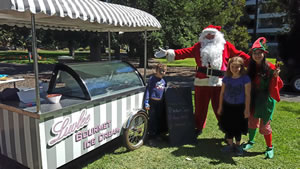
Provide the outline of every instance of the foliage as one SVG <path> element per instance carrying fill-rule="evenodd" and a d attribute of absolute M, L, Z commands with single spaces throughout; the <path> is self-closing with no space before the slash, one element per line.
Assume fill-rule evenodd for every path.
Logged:
<path fill-rule="evenodd" d="M 148 56 L 153 56 L 153 51 L 159 47 L 181 48 L 188 47 L 197 42 L 202 29 L 210 24 L 213 24 L 222 26 L 226 39 L 236 45 L 238 49 L 246 50 L 248 47 L 249 36 L 245 27 L 240 26 L 240 19 L 243 14 L 243 10 L 245 6 L 245 0 L 230 0 L 226 1 L 222 0 L 171 0 L 111 0 L 110 2 L 137 8 L 147 12 L 155 16 L 160 22 L 162 26 L 161 30 L 148 33 L 147 40 L 148 38 Z M 96 52 L 95 56 L 100 55 L 101 51 L 95 50 L 101 47 L 107 42 L 106 35 L 104 36 L 97 34 L 82 32 L 65 32 L 46 30 L 37 30 L 39 40 L 41 40 L 41 46 L 45 49 L 52 49 L 68 47 L 71 52 L 79 47 L 91 46 L 92 50 L 91 55 Z M 131 56 L 140 57 L 141 64 L 143 63 L 144 49 L 144 33 L 124 33 L 123 35 L 117 36 L 113 36 L 112 42 L 123 46 L 128 45 L 130 50 L 129 51 Z M 11 41 L 17 46 L 24 46 L 25 40 L 30 33 L 30 30 L 26 28 L 14 28 L 12 33 L 16 40 L 21 41 L 19 43 Z M 8 32 L 0 33 L 0 35 L 9 35 Z M 0 36 L 3 39 L 8 39 L 4 36 Z M 27 32 L 22 34 L 22 30 Z M 7 40 L 1 40 L 7 43 Z"/>
<path fill-rule="evenodd" d="M 245 6 L 245 0 L 232 0 L 228 1 L 220 0 L 198 0 L 194 1 L 184 0 L 175 0 L 171 1 L 167 0 L 128 0 L 124 1 L 118 0 L 113 0 L 110 2 L 134 7 L 148 12 L 156 17 L 160 22 L 163 28 L 159 31 L 151 32 L 148 37 L 148 56 L 153 56 L 153 51 L 161 47 L 176 49 L 179 48 L 189 47 L 198 41 L 199 35 L 204 27 L 208 26 L 210 24 L 214 24 L 223 26 L 223 31 L 227 40 L 235 44 L 238 49 L 248 50 L 248 42 L 250 38 L 247 32 L 247 27 L 239 26 L 240 22 L 240 18 L 244 13 L 243 9 Z M 131 52 L 137 52 L 131 55 L 143 56 L 143 46 L 140 44 L 144 44 L 142 34 L 138 34 L 134 36 L 126 36 L 130 33 L 125 33 L 121 39 L 127 41 Z"/>
<path fill-rule="evenodd" d="M 0 45 L 6 45 L 12 47 L 12 46 L 17 47 L 15 46 L 20 46 L 24 48 L 26 47 L 26 41 L 29 37 L 30 31 L 28 28 L 13 27 L 5 25 L 0 25 Z"/>
<path fill-rule="evenodd" d="M 9 46 L 11 41 L 12 32 L 9 31 L 3 27 L 2 28 L 1 30 L 0 28 L 0 46 L 5 47 Z"/>
<path fill-rule="evenodd" d="M 178 48 L 188 47 L 192 45 L 198 41 L 199 35 L 204 28 L 210 24 L 218 25 L 222 26 L 225 37 L 239 48 L 245 49 L 249 47 L 247 43 L 250 38 L 249 37 L 246 28 L 238 25 L 240 21 L 240 17 L 243 16 L 243 9 L 245 6 L 245 1 L 243 0 L 236 1 L 232 0 L 231 1 L 215 0 L 204 0 L 190 1 L 186 0 L 182 1 L 174 1 L 160 0 L 155 4 L 157 8 L 154 8 L 153 15 L 156 16 L 161 23 L 162 24 L 162 28 L 161 32 L 162 36 L 162 44 L 159 44 L 159 46 L 168 46 L 175 49 Z"/>

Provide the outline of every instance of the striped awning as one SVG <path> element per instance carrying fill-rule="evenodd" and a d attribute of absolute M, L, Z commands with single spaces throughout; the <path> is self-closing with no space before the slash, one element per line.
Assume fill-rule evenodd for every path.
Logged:
<path fill-rule="evenodd" d="M 159 21 L 153 16 L 146 12 L 133 8 L 121 5 L 103 2 L 98 0 L 0 0 L 0 24 L 4 24 L 14 26 L 14 25 L 24 27 L 31 27 L 31 14 L 35 14 L 37 28 L 67 30 L 76 30 L 104 32 L 110 31 L 115 32 L 124 31 L 122 32 L 135 31 L 142 31 L 146 30 L 148 31 L 157 30 L 161 28 Z"/>

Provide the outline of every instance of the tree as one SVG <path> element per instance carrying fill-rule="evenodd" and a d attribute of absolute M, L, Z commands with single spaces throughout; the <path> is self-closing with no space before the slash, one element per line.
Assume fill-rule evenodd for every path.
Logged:
<path fill-rule="evenodd" d="M 16 47 L 21 47 L 26 48 L 26 40 L 29 38 L 30 34 L 30 29 L 23 27 L 22 28 L 14 26 L 15 27 L 5 25 L 1 25 L 3 26 L 0 26 L 0 44 L 2 44 L 4 46 L 8 45 Z"/>
<path fill-rule="evenodd" d="M 245 0 L 191 0 L 142 0 L 111 0 L 111 2 L 143 10 L 155 16 L 160 22 L 162 26 L 162 29 L 158 31 L 148 32 L 147 36 L 148 44 L 148 56 L 153 56 L 154 50 L 160 47 L 168 46 L 174 49 L 179 48 L 188 47 L 197 42 L 202 29 L 210 24 L 213 24 L 222 26 L 226 39 L 233 43 L 240 49 L 248 49 L 248 42 L 250 38 L 247 32 L 247 28 L 240 25 L 240 19 L 243 14 L 243 10 L 245 6 Z M 143 66 L 144 62 L 144 33 L 126 33 L 118 38 L 112 40 L 113 42 L 120 43 L 128 43 L 130 50 L 130 57 L 140 57 L 140 66 Z M 98 38 L 94 37 L 96 34 L 90 36 L 90 35 L 83 37 L 85 38 L 89 37 L 95 39 L 90 41 L 91 48 L 97 48 L 97 46 L 101 46 L 101 39 L 107 36 L 102 36 Z M 72 50 L 73 42 L 71 40 L 70 44 L 71 52 Z M 90 54 L 94 57 L 100 54 L 98 50 L 98 54 Z M 91 49 L 91 52 L 97 52 L 97 50 Z"/>
<path fill-rule="evenodd" d="M 157 16 L 161 22 L 163 26 L 162 33 L 165 41 L 163 42 L 172 48 L 179 48 L 191 46 L 193 44 L 198 41 L 199 33 L 201 33 L 202 29 L 211 24 L 218 25 L 222 26 L 225 37 L 239 48 L 248 48 L 248 43 L 249 37 L 247 32 L 247 28 L 239 25 L 240 17 L 243 16 L 243 9 L 245 6 L 245 1 L 243 0 L 238 1 L 232 0 L 227 1 L 219 0 L 214 0 L 180 1 L 176 1 L 170 2 L 166 0 L 161 0 L 155 13 L 159 13 L 159 11 L 165 11 L 158 16 Z"/>
<path fill-rule="evenodd" d="M 75 50 L 81 46 L 81 41 L 84 41 L 84 35 L 83 37 L 84 32 L 66 31 L 52 31 L 52 38 L 55 42 L 58 45 L 62 48 L 67 47 L 69 50 L 69 56 L 75 56 Z M 43 40 L 46 40 L 50 37 L 48 37 Z"/>
<path fill-rule="evenodd" d="M 0 47 L 6 47 L 10 45 L 12 40 L 11 38 L 12 36 L 12 32 L 9 31 L 5 28 L 7 27 L 1 26 L 0 29 Z"/>
<path fill-rule="evenodd" d="M 168 46 L 171 48 L 179 48 L 191 46 L 193 44 L 198 41 L 199 35 L 204 27 L 208 26 L 209 24 L 213 24 L 222 26 L 225 37 L 239 48 L 248 49 L 248 43 L 250 39 L 246 26 L 240 26 L 240 19 L 244 14 L 245 0 L 230 0 L 226 1 L 222 0 L 196 0 L 192 1 L 188 0 L 175 0 L 171 1 L 167 0 L 156 0 L 152 1 L 148 0 L 142 0 L 138 1 L 134 0 L 126 0 L 123 4 L 139 8 L 148 12 L 155 16 L 160 22 L 162 26 L 161 30 L 157 32 L 153 32 L 149 35 L 149 39 L 151 39 L 150 44 L 152 44 L 154 49 L 156 49 L 160 46 Z M 122 3 L 117 0 L 113 1 Z"/>

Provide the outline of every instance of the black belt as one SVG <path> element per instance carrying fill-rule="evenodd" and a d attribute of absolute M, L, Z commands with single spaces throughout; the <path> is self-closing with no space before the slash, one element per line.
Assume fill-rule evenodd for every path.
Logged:
<path fill-rule="evenodd" d="M 213 69 L 211 68 L 202 67 L 198 67 L 198 70 L 196 71 L 206 74 L 208 76 L 224 76 L 225 72 L 225 71 Z"/>

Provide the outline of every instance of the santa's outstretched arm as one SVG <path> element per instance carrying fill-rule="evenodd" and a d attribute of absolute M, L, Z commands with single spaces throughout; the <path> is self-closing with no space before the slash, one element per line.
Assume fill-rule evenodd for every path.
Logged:
<path fill-rule="evenodd" d="M 236 49 L 234 45 L 227 41 L 226 44 L 227 44 L 230 51 L 230 57 L 239 56 L 243 58 L 245 62 L 246 67 L 249 63 L 250 61 L 250 56 L 244 52 Z"/>

